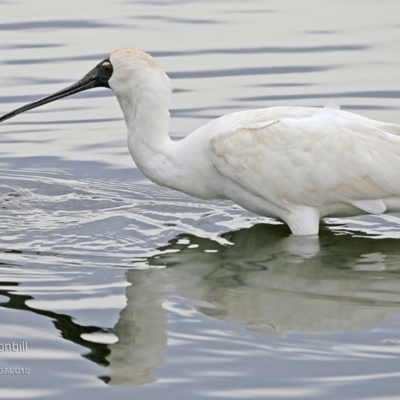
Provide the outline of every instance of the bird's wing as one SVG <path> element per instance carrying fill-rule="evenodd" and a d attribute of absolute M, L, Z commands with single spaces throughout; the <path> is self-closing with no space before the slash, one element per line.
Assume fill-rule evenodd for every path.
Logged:
<path fill-rule="evenodd" d="M 276 204 L 283 203 L 313 207 L 340 202 L 347 202 L 367 212 L 385 212 L 386 206 L 380 199 L 400 195 L 400 136 L 393 134 L 400 132 L 399 126 L 382 123 L 342 111 L 327 109 L 316 109 L 313 113 L 307 112 L 303 118 L 300 114 L 291 117 L 286 114 L 281 118 L 243 125 L 231 131 L 215 133 L 210 139 L 211 159 L 216 169 L 224 176 L 239 184 L 245 189 Z"/>

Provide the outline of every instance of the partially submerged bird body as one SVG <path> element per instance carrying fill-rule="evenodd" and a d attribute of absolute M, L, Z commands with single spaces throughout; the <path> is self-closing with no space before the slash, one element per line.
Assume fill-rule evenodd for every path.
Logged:
<path fill-rule="evenodd" d="M 98 86 L 110 87 L 114 92 L 123 112 L 128 131 L 128 148 L 139 169 L 153 182 L 203 199 L 229 199 L 246 209 L 262 216 L 279 218 L 288 224 L 293 234 L 304 235 L 318 234 L 320 218 L 328 216 L 345 216 L 369 213 L 400 212 L 400 126 L 376 121 L 351 113 L 332 108 L 276 107 L 239 112 L 223 116 L 204 125 L 180 141 L 172 141 L 169 136 L 169 104 L 172 88 L 169 79 L 148 54 L 136 49 L 122 49 L 116 51 L 75 85 L 47 98 L 16 110 L 2 117 L 1 121 L 27 110 L 76 92 Z"/>
<path fill-rule="evenodd" d="M 193 162 L 198 177 L 191 192 L 184 188 L 174 187 L 190 194 L 207 198 L 226 198 L 259 215 L 278 218 L 286 222 L 294 234 L 317 234 L 320 218 L 330 216 L 348 216 L 369 213 L 400 212 L 400 127 L 371 120 L 351 113 L 328 108 L 272 107 L 265 109 L 235 113 L 219 118 L 200 128 L 184 139 L 188 148 L 198 148 L 196 152 L 188 155 L 187 165 Z"/>

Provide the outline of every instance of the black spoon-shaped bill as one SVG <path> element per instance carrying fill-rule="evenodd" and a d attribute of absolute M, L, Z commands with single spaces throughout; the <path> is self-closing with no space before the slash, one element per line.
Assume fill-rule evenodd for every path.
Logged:
<path fill-rule="evenodd" d="M 53 94 L 18 108 L 0 117 L 0 123 L 24 112 L 54 101 L 74 94 L 86 90 L 97 87 L 110 87 L 108 83 L 113 71 L 112 63 L 107 59 L 100 63 L 76 83 Z"/>

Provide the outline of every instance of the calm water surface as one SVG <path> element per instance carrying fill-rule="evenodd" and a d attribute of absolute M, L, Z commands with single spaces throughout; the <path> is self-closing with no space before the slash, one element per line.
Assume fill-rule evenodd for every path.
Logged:
<path fill-rule="evenodd" d="M 329 220 L 318 238 L 293 238 L 285 226 L 253 215 L 228 202 L 204 202 L 150 184 L 135 167 L 128 153 L 122 114 L 110 91 L 100 89 L 66 99 L 22 115 L 0 126 L 0 350 L 10 343 L 27 343 L 27 351 L 0 351 L 0 359 L 0 398 L 114 399 L 400 399 L 400 218 L 394 215 Z M 400 29 L 398 1 L 318 0 L 186 1 L 115 1 L 60 2 L 0 1 L 0 114 L 75 82 L 114 49 L 125 46 L 138 47 L 151 52 L 173 80 L 175 88 L 172 106 L 171 136 L 178 139 L 209 120 L 227 112 L 276 105 L 322 106 L 333 99 L 344 108 L 370 117 L 400 124 Z"/>

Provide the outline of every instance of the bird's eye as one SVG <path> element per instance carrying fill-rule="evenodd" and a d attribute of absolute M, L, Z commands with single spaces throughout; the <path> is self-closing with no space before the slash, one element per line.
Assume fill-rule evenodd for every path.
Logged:
<path fill-rule="evenodd" d="M 102 64 L 102 66 L 103 70 L 107 73 L 111 73 L 113 72 L 113 68 L 110 62 L 108 61 L 104 61 Z"/>

